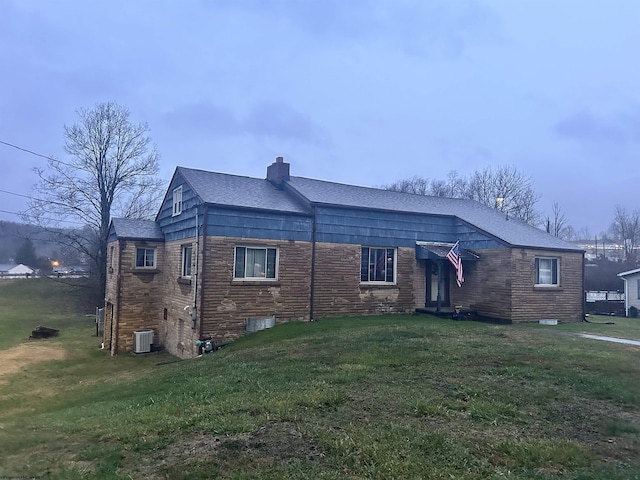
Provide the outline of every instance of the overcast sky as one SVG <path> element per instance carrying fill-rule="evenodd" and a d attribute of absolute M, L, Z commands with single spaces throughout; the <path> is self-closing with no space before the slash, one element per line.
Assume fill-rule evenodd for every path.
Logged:
<path fill-rule="evenodd" d="M 453 169 L 464 175 L 487 166 L 512 165 L 530 178 L 541 197 L 537 209 L 550 214 L 553 201 L 559 203 L 571 226 L 597 234 L 609 226 L 617 203 L 636 210 L 640 185 L 640 0 L 183 0 L 179 1 L 137 0 L 0 0 L 0 140 L 46 155 L 65 159 L 63 126 L 77 122 L 77 110 L 111 100 L 129 108 L 133 122 L 147 122 L 161 156 L 161 176 L 168 181 L 177 165 L 264 178 L 267 166 L 279 155 L 291 164 L 292 175 L 374 187 L 416 175 L 441 180 Z M 25 208 L 25 199 L 14 194 L 37 196 L 33 167 L 46 165 L 46 160 L 0 143 L 0 220 L 20 221 L 15 213 Z"/>

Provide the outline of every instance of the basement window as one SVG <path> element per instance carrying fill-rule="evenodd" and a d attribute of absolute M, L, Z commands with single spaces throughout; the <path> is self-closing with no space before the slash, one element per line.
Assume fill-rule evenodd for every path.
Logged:
<path fill-rule="evenodd" d="M 535 265 L 536 275 L 535 286 L 559 286 L 559 268 L 558 270 L 559 259 L 550 257 L 539 257 L 535 259 Z"/>
<path fill-rule="evenodd" d="M 156 249 L 152 248 L 136 248 L 136 268 L 147 268 L 152 269 L 156 267 Z"/>
<path fill-rule="evenodd" d="M 173 190 L 173 205 L 172 216 L 174 216 L 179 215 L 182 211 L 183 204 L 182 203 L 182 186 L 179 186 Z"/>
<path fill-rule="evenodd" d="M 271 247 L 249 247 L 239 246 L 235 248 L 234 275 L 234 279 L 265 280 L 276 280 L 276 276 L 278 256 L 278 249 Z"/>
<path fill-rule="evenodd" d="M 362 247 L 361 252 L 361 283 L 375 283 L 394 284 L 396 280 L 396 249 L 392 248 L 384 248 Z"/>

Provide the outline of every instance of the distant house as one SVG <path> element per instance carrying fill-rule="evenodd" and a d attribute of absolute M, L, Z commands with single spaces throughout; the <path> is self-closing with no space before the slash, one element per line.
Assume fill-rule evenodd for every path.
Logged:
<path fill-rule="evenodd" d="M 618 275 L 624 282 L 625 304 L 625 311 L 628 316 L 630 316 L 629 311 L 630 307 L 634 307 L 640 311 L 640 268 L 619 273 Z"/>
<path fill-rule="evenodd" d="M 247 319 L 274 317 L 277 323 L 294 320 L 310 321 L 332 316 L 349 316 L 388 313 L 414 313 L 423 309 L 442 312 L 459 305 L 487 318 L 511 322 L 531 322 L 551 318 L 568 323 L 583 320 L 583 250 L 474 201 L 416 195 L 290 176 L 290 165 L 280 157 L 267 168 L 266 178 L 253 178 L 177 167 L 155 220 L 113 219 L 109 230 L 104 344 L 114 354 L 133 350 L 135 330 L 154 329 L 154 341 L 181 358 L 197 354 L 196 340 L 211 334 L 217 342 L 236 338 L 245 333 Z M 465 281 L 457 287 L 456 272 L 446 256 L 458 240 Z"/>
<path fill-rule="evenodd" d="M 0 276 L 15 278 L 24 278 L 32 276 L 36 273 L 35 269 L 34 269 L 23 264 L 17 264 L 19 265 L 12 264 L 8 265 L 3 263 L 0 267 Z"/>

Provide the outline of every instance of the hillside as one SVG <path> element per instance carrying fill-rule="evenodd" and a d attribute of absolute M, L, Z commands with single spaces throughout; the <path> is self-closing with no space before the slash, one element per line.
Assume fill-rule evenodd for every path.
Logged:
<path fill-rule="evenodd" d="M 184 362 L 165 354 L 108 356 L 99 346 L 92 319 L 69 315 L 59 308 L 57 314 L 47 314 L 49 302 L 34 285 L 25 281 L 20 289 L 0 283 L 0 323 L 11 323 L 12 345 L 0 346 L 0 364 L 5 365 L 16 347 L 37 353 L 18 370 L 0 376 L 0 477 L 30 476 L 46 478 L 268 479 L 415 478 L 444 479 L 627 479 L 640 477 L 640 352 L 637 347 L 590 340 L 571 335 L 575 331 L 621 335 L 640 340 L 640 322 L 618 318 L 615 325 L 578 324 L 543 327 L 536 325 L 500 325 L 444 320 L 426 316 L 392 316 L 322 320 L 311 323 L 290 323 L 249 335 L 209 355 Z M 56 339 L 27 342 L 26 336 L 35 318 L 62 332 Z M 32 299 L 26 313 L 22 313 L 26 298 Z"/>

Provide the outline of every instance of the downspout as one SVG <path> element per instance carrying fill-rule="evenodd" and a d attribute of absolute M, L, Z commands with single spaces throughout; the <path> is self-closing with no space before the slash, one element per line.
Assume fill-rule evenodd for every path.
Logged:
<path fill-rule="evenodd" d="M 116 285 L 116 306 L 115 311 L 111 320 L 111 343 L 110 347 L 111 351 L 111 355 L 117 355 L 118 340 L 120 315 L 121 293 L 122 262 L 122 251 L 124 246 L 121 239 L 118 243 L 118 273 Z M 114 320 L 117 319 L 115 326 L 115 332 L 114 329 Z"/>
<path fill-rule="evenodd" d="M 437 299 L 436 312 L 440 313 L 441 309 L 441 293 L 442 277 L 441 279 L 442 271 L 442 260 L 438 260 L 437 263 L 438 267 L 437 282 Z"/>
<path fill-rule="evenodd" d="M 198 280 L 199 254 L 199 242 L 198 207 L 196 204 L 195 215 L 195 236 L 196 242 L 195 249 L 195 268 L 194 277 L 193 300 L 192 311 L 191 315 L 193 324 L 192 326 L 193 330 L 196 330 L 197 321 L 198 315 L 197 302 Z"/>
<path fill-rule="evenodd" d="M 585 287 L 586 289 L 585 280 L 585 253 L 583 250 L 582 255 L 582 321 L 585 321 L 586 319 L 585 302 L 586 304 L 586 292 Z M 626 301 L 626 296 L 625 298 L 625 303 Z"/>
<path fill-rule="evenodd" d="M 206 249 L 206 240 L 207 236 L 205 230 L 205 229 L 208 224 L 208 208 L 206 205 L 204 208 L 203 220 L 202 237 L 202 272 L 200 294 L 200 320 L 198 332 L 198 337 L 199 339 L 203 338 L 203 330 L 204 308 L 204 297 L 206 277 L 204 273 L 206 265 L 206 256 L 204 253 Z M 196 259 L 198 258 L 199 252 L 196 252 Z M 198 272 L 198 267 L 196 267 L 196 272 Z M 195 298 L 195 291 L 194 296 Z"/>
<path fill-rule="evenodd" d="M 316 248 L 317 217 L 317 207 L 313 205 L 313 209 L 312 213 L 313 215 L 312 228 L 312 241 L 311 264 L 309 303 L 309 321 L 314 321 L 314 301 L 315 279 Z"/>

